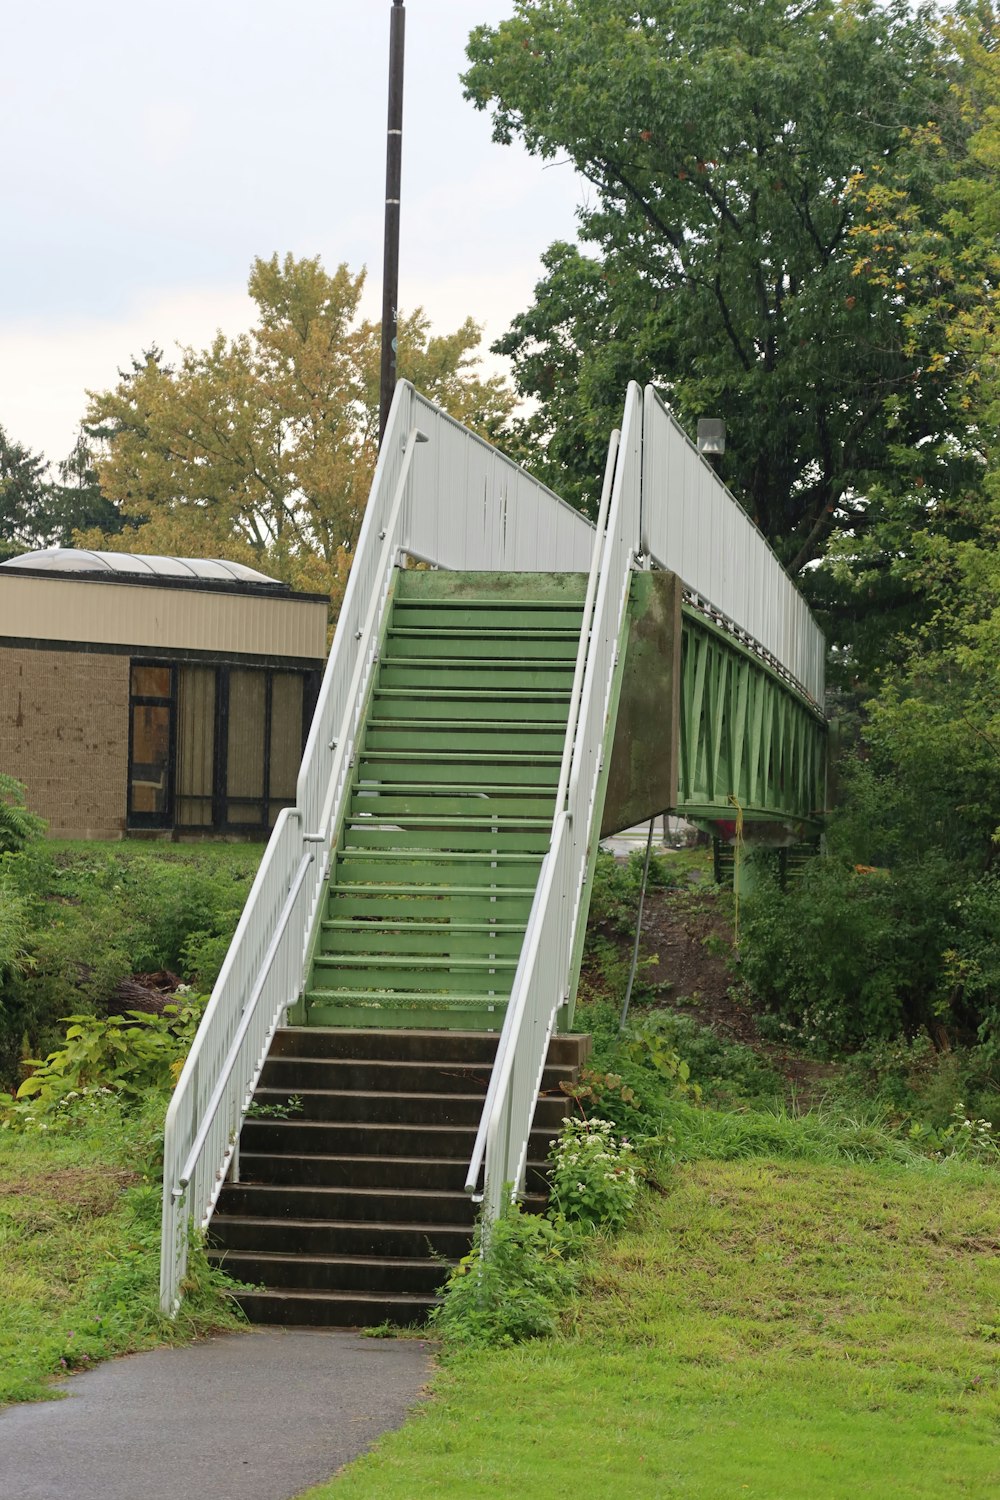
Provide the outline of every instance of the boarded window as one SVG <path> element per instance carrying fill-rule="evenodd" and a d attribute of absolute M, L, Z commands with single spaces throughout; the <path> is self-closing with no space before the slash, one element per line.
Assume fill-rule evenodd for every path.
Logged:
<path fill-rule="evenodd" d="M 216 690 L 216 667 L 184 667 L 179 670 L 178 699 L 177 758 L 175 801 L 177 825 L 183 827 L 212 827 L 213 817 Z"/>
<path fill-rule="evenodd" d="M 264 820 L 264 785 L 267 703 L 267 673 L 233 668 L 229 675 L 228 743 L 227 750 L 227 823 L 232 824 L 262 824 Z"/>

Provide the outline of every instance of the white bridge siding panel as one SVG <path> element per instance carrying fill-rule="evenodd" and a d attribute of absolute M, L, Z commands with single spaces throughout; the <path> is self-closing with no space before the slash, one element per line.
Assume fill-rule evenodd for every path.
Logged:
<path fill-rule="evenodd" d="M 410 421 L 429 438 L 415 449 L 404 514 L 403 546 L 415 555 L 445 568 L 467 571 L 586 571 L 590 564 L 595 530 L 584 517 L 520 467 L 413 391 Z"/>
<path fill-rule="evenodd" d="M 715 474 L 654 391 L 647 386 L 644 401 L 642 496 L 642 546 L 658 565 L 676 573 L 690 591 L 748 638 L 818 705 L 823 704 L 826 643 L 805 602 L 760 531 Z"/>

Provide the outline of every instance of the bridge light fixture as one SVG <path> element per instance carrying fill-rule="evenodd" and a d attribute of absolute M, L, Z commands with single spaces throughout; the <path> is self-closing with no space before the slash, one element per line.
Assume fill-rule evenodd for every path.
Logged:
<path fill-rule="evenodd" d="M 726 424 L 723 419 L 715 418 L 700 418 L 697 425 L 697 447 L 699 452 L 707 457 L 720 456 L 725 453 L 726 441 Z"/>

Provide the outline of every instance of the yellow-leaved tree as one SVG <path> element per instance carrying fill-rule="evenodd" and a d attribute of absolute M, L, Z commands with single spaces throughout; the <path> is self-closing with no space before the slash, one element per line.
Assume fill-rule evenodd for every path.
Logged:
<path fill-rule="evenodd" d="M 259 314 L 253 329 L 230 340 L 220 332 L 207 349 L 181 348 L 179 363 L 170 366 L 156 349 L 123 373 L 115 389 L 90 395 L 85 426 L 96 445 L 95 462 L 102 492 L 132 524 L 122 533 L 109 535 L 98 530 L 76 533 L 77 545 L 134 552 L 222 557 L 256 566 L 299 589 L 329 593 L 334 611 L 341 599 L 374 470 L 378 435 L 380 326 L 357 317 L 364 277 L 342 265 L 329 275 L 318 258 L 254 260 L 248 288 Z M 453 333 L 435 337 L 420 309 L 399 319 L 398 372 L 476 431 L 495 438 L 510 412 L 515 397 L 501 378 L 478 374 L 479 327 L 470 317 Z"/>

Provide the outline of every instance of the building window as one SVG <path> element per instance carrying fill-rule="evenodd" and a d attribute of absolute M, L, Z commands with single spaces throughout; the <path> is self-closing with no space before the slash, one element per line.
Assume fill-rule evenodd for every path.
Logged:
<path fill-rule="evenodd" d="M 129 827 L 174 827 L 194 831 L 268 831 L 281 809 L 294 804 L 296 783 L 306 733 L 316 697 L 318 673 L 311 671 L 135 662 L 132 666 L 131 731 L 129 781 Z"/>
<path fill-rule="evenodd" d="M 162 828 L 172 825 L 172 796 L 176 679 L 175 669 L 169 665 L 132 663 L 130 682 L 130 742 L 128 796 L 128 822 L 133 827 Z"/>
<path fill-rule="evenodd" d="M 185 666 L 179 667 L 177 756 L 176 761 L 176 825 L 182 828 L 212 828 L 214 822 L 215 738 L 217 667 Z"/>

